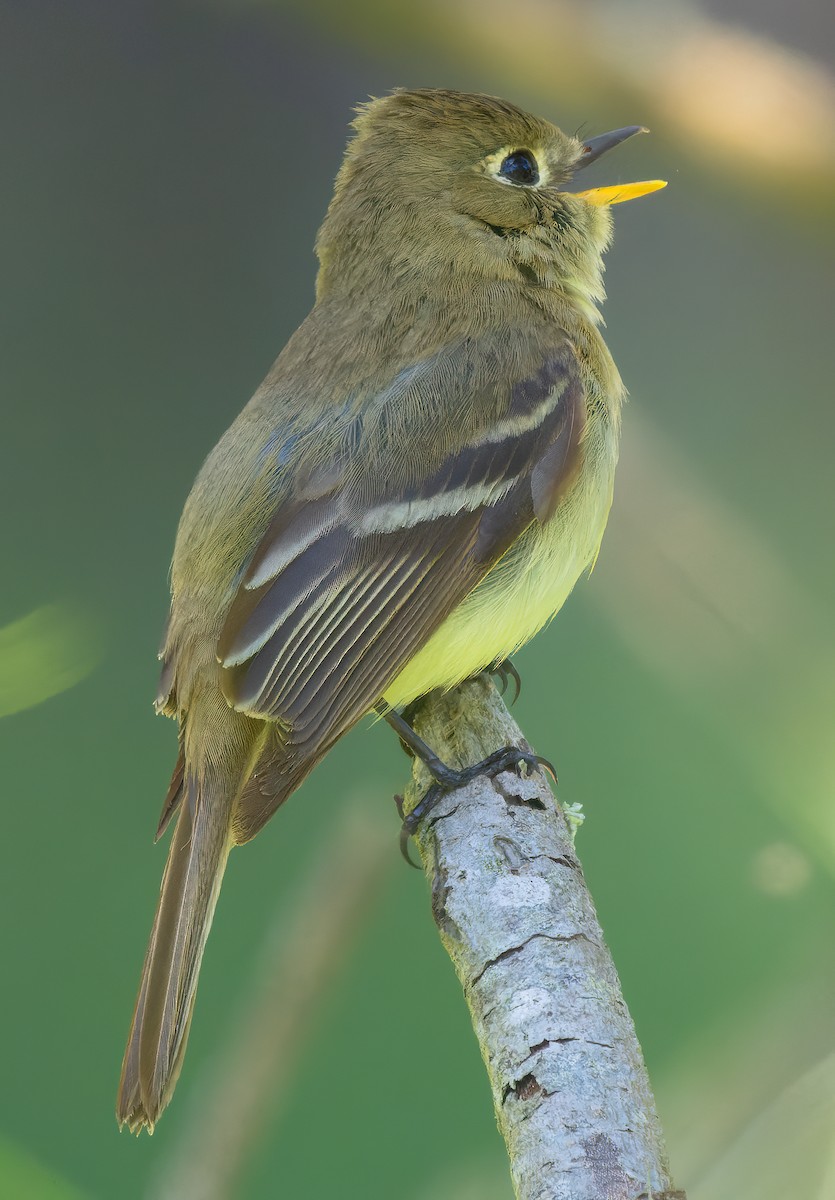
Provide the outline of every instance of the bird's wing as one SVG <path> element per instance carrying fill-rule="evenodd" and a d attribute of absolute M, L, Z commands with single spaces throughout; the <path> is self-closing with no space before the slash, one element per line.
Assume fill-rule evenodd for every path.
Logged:
<path fill-rule="evenodd" d="M 496 370 L 484 371 L 478 344 L 467 343 L 409 373 L 406 389 L 364 409 L 362 427 L 353 429 L 342 463 L 325 463 L 277 512 L 243 578 L 228 615 L 218 648 L 227 699 L 237 710 L 277 723 L 282 741 L 298 755 L 318 757 L 377 702 L 389 683 L 533 520 L 547 521 L 578 470 L 585 419 L 584 394 L 573 349 L 565 339 L 533 363 L 519 363 L 515 380 L 500 381 Z M 380 446 L 407 444 L 410 460 L 375 461 Z M 368 433 L 373 422 L 410 422 L 394 439 Z M 486 414 L 478 424 L 470 418 L 455 434 L 456 416 L 469 404 L 469 413 Z M 437 436 L 443 413 L 451 416 L 448 430 Z M 443 408 L 437 405 L 439 389 L 444 388 Z"/>

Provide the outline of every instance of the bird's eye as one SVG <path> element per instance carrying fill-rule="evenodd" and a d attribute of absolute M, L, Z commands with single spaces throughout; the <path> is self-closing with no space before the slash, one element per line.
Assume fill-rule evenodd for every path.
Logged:
<path fill-rule="evenodd" d="M 527 150 L 518 150 L 511 153 L 504 158 L 499 168 L 499 173 L 502 178 L 513 184 L 524 186 L 535 186 L 539 181 L 539 172 L 536 160 L 533 154 Z"/>

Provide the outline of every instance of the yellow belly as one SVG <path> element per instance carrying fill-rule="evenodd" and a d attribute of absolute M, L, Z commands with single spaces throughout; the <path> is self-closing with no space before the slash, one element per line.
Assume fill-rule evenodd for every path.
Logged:
<path fill-rule="evenodd" d="M 532 525 L 443 624 L 386 690 L 384 700 L 392 707 L 400 707 L 435 688 L 448 689 L 514 652 L 529 640 L 558 612 L 583 571 L 592 565 L 597 554 L 611 504 L 613 476 L 617 453 L 614 434 L 609 430 L 596 446 L 587 446 L 587 466 L 547 526 Z"/>

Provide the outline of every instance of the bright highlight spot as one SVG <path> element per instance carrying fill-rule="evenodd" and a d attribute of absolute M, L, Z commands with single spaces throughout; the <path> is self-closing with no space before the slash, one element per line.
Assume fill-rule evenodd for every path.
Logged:
<path fill-rule="evenodd" d="M 0 628 L 0 718 L 30 708 L 74 686 L 90 673 L 100 657 L 100 650 L 90 622 L 72 609 L 58 604 L 50 604 L 38 608 L 28 615 Z"/>
<path fill-rule="evenodd" d="M 767 894 L 776 897 L 786 897 L 797 893 L 807 885 L 811 877 L 812 870 L 809 860 L 800 848 L 788 842 L 774 842 L 760 849 L 754 858 L 752 875 L 755 887 Z"/>

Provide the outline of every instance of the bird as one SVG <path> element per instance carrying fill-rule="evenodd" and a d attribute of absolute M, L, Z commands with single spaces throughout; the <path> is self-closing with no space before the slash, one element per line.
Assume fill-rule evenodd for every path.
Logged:
<path fill-rule="evenodd" d="M 576 173 L 644 128 L 633 125 L 584 141 L 500 98 L 443 89 L 399 89 L 360 106 L 315 247 L 319 262 L 314 305 L 253 396 L 204 462 L 185 505 L 175 542 L 157 711 L 178 720 L 179 753 L 156 835 L 175 822 L 122 1067 L 116 1110 L 120 1126 L 152 1132 L 175 1087 L 187 1042 L 201 963 L 229 852 L 253 838 L 339 738 L 373 710 L 402 721 L 402 709 L 434 689 L 449 689 L 511 656 L 550 620 L 597 556 L 612 499 L 624 386 L 600 332 L 604 253 L 611 242 L 611 205 L 664 187 L 662 180 L 577 190 Z"/>

